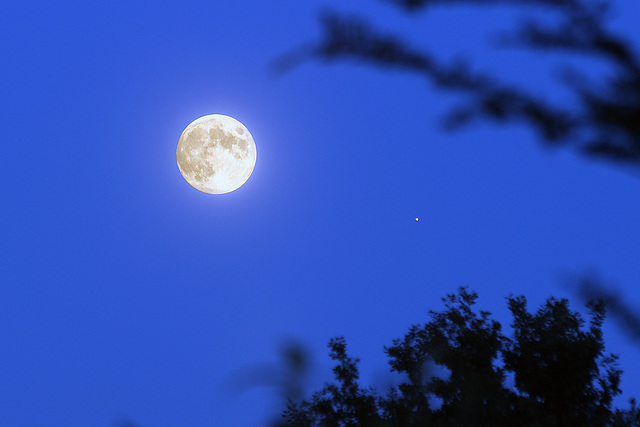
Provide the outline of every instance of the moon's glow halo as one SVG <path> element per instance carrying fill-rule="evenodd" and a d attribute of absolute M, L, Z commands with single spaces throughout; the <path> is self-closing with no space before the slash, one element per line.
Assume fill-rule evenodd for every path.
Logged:
<path fill-rule="evenodd" d="M 245 126 L 234 118 L 223 115 L 215 114 L 201 117 L 189 124 L 180 136 L 176 152 L 177 164 L 182 175 L 189 184 L 198 190 L 211 194 L 224 194 L 235 190 L 244 184 L 252 173 L 256 160 L 256 147 L 253 138 Z"/>

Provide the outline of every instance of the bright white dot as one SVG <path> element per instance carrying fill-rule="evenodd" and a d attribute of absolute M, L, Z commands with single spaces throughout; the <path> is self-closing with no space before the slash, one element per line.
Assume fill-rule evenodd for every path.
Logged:
<path fill-rule="evenodd" d="M 419 220 L 418 216 L 417 218 L 416 216 L 415 221 L 418 222 Z"/>

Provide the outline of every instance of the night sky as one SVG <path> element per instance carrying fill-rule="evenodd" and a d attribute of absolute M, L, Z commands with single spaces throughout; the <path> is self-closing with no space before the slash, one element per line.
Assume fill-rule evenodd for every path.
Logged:
<path fill-rule="evenodd" d="M 452 7 L 409 16 L 379 1 L 259 1 L 105 2 L 8 0 L 0 8 L 0 125 L 2 131 L 0 281 L 0 426 L 108 426 L 125 419 L 143 426 L 260 426 L 283 407 L 277 387 L 251 387 L 261 381 L 257 372 L 276 372 L 282 346 L 294 341 L 303 344 L 314 358 L 309 391 L 331 378 L 326 345 L 331 336 L 345 335 L 350 355 L 361 358 L 363 384 L 376 386 L 388 380 L 382 347 L 406 332 L 411 324 L 428 321 L 427 311 L 442 309 L 441 298 L 464 284 L 479 293 L 478 308 L 489 310 L 506 326 L 510 322 L 505 296 L 525 294 L 533 310 L 549 296 L 569 297 L 573 308 L 586 313 L 581 300 L 565 284 L 568 277 L 595 271 L 638 308 L 640 185 L 639 177 L 611 164 L 588 160 L 567 149 L 546 149 L 528 128 L 479 123 L 454 133 L 443 133 L 439 119 L 462 99 L 433 87 L 424 77 L 347 62 L 309 61 L 278 77 L 268 65 L 277 57 L 322 35 L 317 15 L 324 6 L 364 16 L 379 27 L 401 35 L 445 59 L 468 57 L 475 67 L 548 96 L 554 103 L 572 103 L 567 91 L 554 80 L 554 65 L 568 60 L 589 74 L 607 73 L 606 66 L 583 59 L 494 48 L 492 33 L 514 28 L 521 11 L 505 8 Z M 175 161 L 178 138 L 188 123 L 206 114 L 225 114 L 240 120 L 252 133 L 258 152 L 254 172 L 243 187 L 226 195 L 210 195 L 195 190 L 181 176 Z M 640 347 L 630 342 L 611 319 L 604 325 L 607 350 L 621 355 L 624 397 L 640 397 Z M 615 2 L 610 27 L 637 39 L 640 5 L 632 0 Z"/>

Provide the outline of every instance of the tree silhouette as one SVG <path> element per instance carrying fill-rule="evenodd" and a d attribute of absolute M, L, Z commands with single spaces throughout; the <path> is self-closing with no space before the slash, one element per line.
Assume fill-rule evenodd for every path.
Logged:
<path fill-rule="evenodd" d="M 359 385 L 358 360 L 347 355 L 345 338 L 340 337 L 329 341 L 330 357 L 337 363 L 333 370 L 337 383 L 327 384 L 309 399 L 298 403 L 290 402 L 284 416 L 290 425 L 307 426 L 629 426 L 640 425 L 640 412 L 633 402 L 630 410 L 612 410 L 612 399 L 622 391 L 618 388 L 622 371 L 617 368 L 617 356 L 606 355 L 601 329 L 606 316 L 603 302 L 588 303 L 590 320 L 587 325 L 578 313 L 570 310 L 568 300 L 550 298 L 534 313 L 528 312 L 526 300 L 523 296 L 506 298 L 513 318 L 511 336 L 503 336 L 501 324 L 492 319 L 489 312 L 472 310 L 478 295 L 462 287 L 458 292 L 443 298 L 445 310 L 440 312 L 430 311 L 430 321 L 423 325 L 414 325 L 403 338 L 394 340 L 392 346 L 385 348 L 391 370 L 403 375 L 404 381 L 383 395 L 371 388 L 366 389 Z M 446 368 L 447 376 L 433 375 L 435 366 Z"/>
<path fill-rule="evenodd" d="M 615 356 L 605 356 L 601 330 L 605 306 L 636 340 L 640 337 L 640 317 L 618 296 L 590 277 L 578 279 L 578 293 L 589 301 L 590 320 L 587 326 L 577 313 L 570 311 L 567 300 L 550 299 L 535 313 L 528 312 L 525 297 L 509 297 L 508 304 L 513 317 L 512 334 L 507 338 L 488 312 L 475 313 L 471 308 L 477 296 L 463 289 L 445 299 L 446 311 L 431 314 L 431 322 L 421 326 L 413 326 L 404 338 L 385 348 L 392 370 L 405 375 L 405 381 L 385 394 L 358 385 L 358 360 L 347 355 L 344 338 L 330 340 L 330 357 L 337 362 L 334 372 L 338 384 L 328 384 L 308 400 L 290 403 L 284 416 L 291 425 L 351 426 L 356 425 L 405 426 L 417 425 L 450 426 L 640 426 L 640 411 L 632 399 L 630 410 L 612 409 L 612 399 L 619 394 L 620 375 Z M 590 158 L 635 171 L 640 167 L 640 60 L 631 43 L 606 27 L 611 8 L 607 1 L 569 0 L 384 0 L 409 14 L 431 8 L 458 5 L 503 5 L 526 9 L 528 16 L 513 33 L 500 35 L 501 46 L 517 47 L 542 53 L 563 52 L 568 57 L 582 56 L 607 65 L 611 73 L 594 78 L 566 65 L 559 80 L 574 95 L 575 103 L 565 107 L 553 103 L 539 91 L 533 92 L 476 70 L 466 60 L 448 64 L 426 50 L 417 49 L 404 38 L 377 30 L 362 17 L 325 10 L 320 16 L 323 37 L 280 56 L 272 65 L 281 74 L 308 60 L 336 61 L 353 60 L 381 68 L 392 68 L 427 77 L 437 88 L 463 95 L 465 99 L 442 119 L 445 130 L 456 130 L 479 119 L 501 124 L 520 123 L 534 130 L 544 146 L 564 146 Z M 554 13 L 561 19 L 554 25 L 545 24 L 533 13 L 536 9 Z M 432 375 L 434 366 L 446 367 L 450 376 L 443 378 Z"/>
<path fill-rule="evenodd" d="M 606 25 L 612 9 L 608 0 L 383 0 L 409 14 L 435 7 L 452 7 L 456 5 L 474 5 L 487 7 L 502 5 L 525 10 L 528 15 L 513 33 L 501 35 L 502 45 L 533 50 L 539 53 L 564 52 L 567 56 L 586 57 L 607 65 L 612 74 L 602 74 L 598 79 L 591 78 L 568 64 L 560 76 L 561 81 L 575 96 L 576 104 L 568 107 L 556 106 L 541 95 L 504 82 L 493 76 L 473 71 L 465 60 L 450 64 L 439 60 L 430 52 L 413 48 L 408 40 L 376 30 L 361 17 L 326 11 L 319 15 L 324 34 L 320 40 L 305 44 L 276 59 L 272 64 L 277 73 L 284 73 L 306 60 L 314 59 L 326 61 L 355 60 L 377 67 L 394 68 L 425 76 L 438 88 L 466 95 L 466 99 L 442 119 L 445 130 L 457 129 L 477 119 L 484 119 L 499 123 L 522 123 L 536 131 L 545 146 L 568 146 L 585 156 L 631 170 L 636 176 L 640 166 L 640 59 L 631 42 L 610 30 Z M 617 295 L 590 277 L 578 278 L 578 293 L 585 298 L 599 297 L 605 301 L 614 317 L 629 333 L 634 340 L 640 340 L 640 316 Z M 557 14 L 561 19 L 554 25 L 543 24 L 534 13 L 536 9 Z"/>
<path fill-rule="evenodd" d="M 474 119 L 489 119 L 501 123 L 518 122 L 523 123 L 535 130 L 545 144 L 572 146 L 580 152 L 593 158 L 610 161 L 620 165 L 640 166 L 640 61 L 629 43 L 605 27 L 610 4 L 602 1 L 590 2 L 582 0 L 385 0 L 410 13 L 437 6 L 447 7 L 458 4 L 488 6 L 499 4 L 517 7 L 532 6 L 558 13 L 562 21 L 555 26 L 544 25 L 533 17 L 527 18 L 513 34 L 502 36 L 503 45 L 517 46 L 542 52 L 562 52 L 589 57 L 607 63 L 615 73 L 611 76 L 602 77 L 601 81 L 593 81 L 575 68 L 566 67 L 561 77 L 562 82 L 576 96 L 577 104 L 569 108 L 554 105 L 543 97 L 505 83 L 489 75 L 473 72 L 465 61 L 450 65 L 440 61 L 428 52 L 412 48 L 410 43 L 397 36 L 382 33 L 367 23 L 365 19 L 329 11 L 322 13 L 320 19 L 323 29 L 323 38 L 315 43 L 307 44 L 280 57 L 273 64 L 278 73 L 285 72 L 305 60 L 318 59 L 329 61 L 352 59 L 381 67 L 391 67 L 426 76 L 439 88 L 466 94 L 468 98 L 443 119 L 445 128 L 451 130 L 470 123 Z"/>

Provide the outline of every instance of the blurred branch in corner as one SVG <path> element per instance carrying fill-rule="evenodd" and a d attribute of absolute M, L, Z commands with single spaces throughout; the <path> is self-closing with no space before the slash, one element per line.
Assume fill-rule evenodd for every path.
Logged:
<path fill-rule="evenodd" d="M 640 58 L 634 45 L 624 36 L 611 31 L 607 24 L 613 14 L 610 1 L 567 0 L 386 0 L 400 12 L 412 14 L 431 7 L 451 8 L 454 4 L 479 7 L 486 10 L 496 5 L 509 6 L 524 13 L 515 31 L 497 34 L 495 48 L 514 47 L 539 54 L 564 52 L 574 58 L 581 57 L 608 64 L 612 72 L 593 77 L 587 76 L 579 66 L 564 63 L 558 76 L 560 81 L 575 97 L 574 105 L 558 106 L 539 90 L 527 90 L 522 85 L 508 83 L 491 74 L 479 72 L 466 61 L 445 62 L 428 50 L 417 47 L 403 36 L 383 32 L 365 19 L 366 10 L 356 16 L 329 10 L 320 13 L 319 21 L 323 36 L 310 43 L 301 43 L 273 61 L 271 66 L 276 75 L 283 75 L 310 60 L 326 62 L 356 61 L 378 69 L 394 69 L 423 76 L 437 88 L 463 95 L 463 101 L 443 118 L 444 130 L 455 130 L 479 119 L 501 124 L 519 123 L 532 129 L 546 147 L 559 146 L 571 147 L 584 156 L 609 162 L 635 175 L 640 167 Z M 544 24 L 544 17 L 551 13 L 557 14 L 560 22 L 555 25 Z M 441 34 L 443 40 L 452 34 Z M 627 34 L 637 39 L 638 33 Z"/>
<path fill-rule="evenodd" d="M 595 273 L 580 275 L 575 282 L 575 287 L 579 296 L 586 300 L 595 300 L 599 299 L 603 301 L 607 310 L 607 314 L 622 327 L 631 340 L 640 345 L 640 311 L 626 303 L 623 295 L 609 286 L 599 277 Z"/>
<path fill-rule="evenodd" d="M 228 378 L 226 387 L 232 396 L 237 396 L 250 390 L 260 387 L 266 387 L 278 390 L 282 400 L 282 407 L 286 407 L 287 403 L 300 401 L 304 396 L 307 386 L 311 365 L 311 359 L 309 352 L 303 344 L 297 341 L 290 340 L 280 345 L 279 360 L 272 362 L 260 362 L 242 367 Z M 281 417 L 281 407 L 274 415 L 269 415 L 270 419 L 266 424 L 270 427 L 279 427 L 287 425 Z"/>

